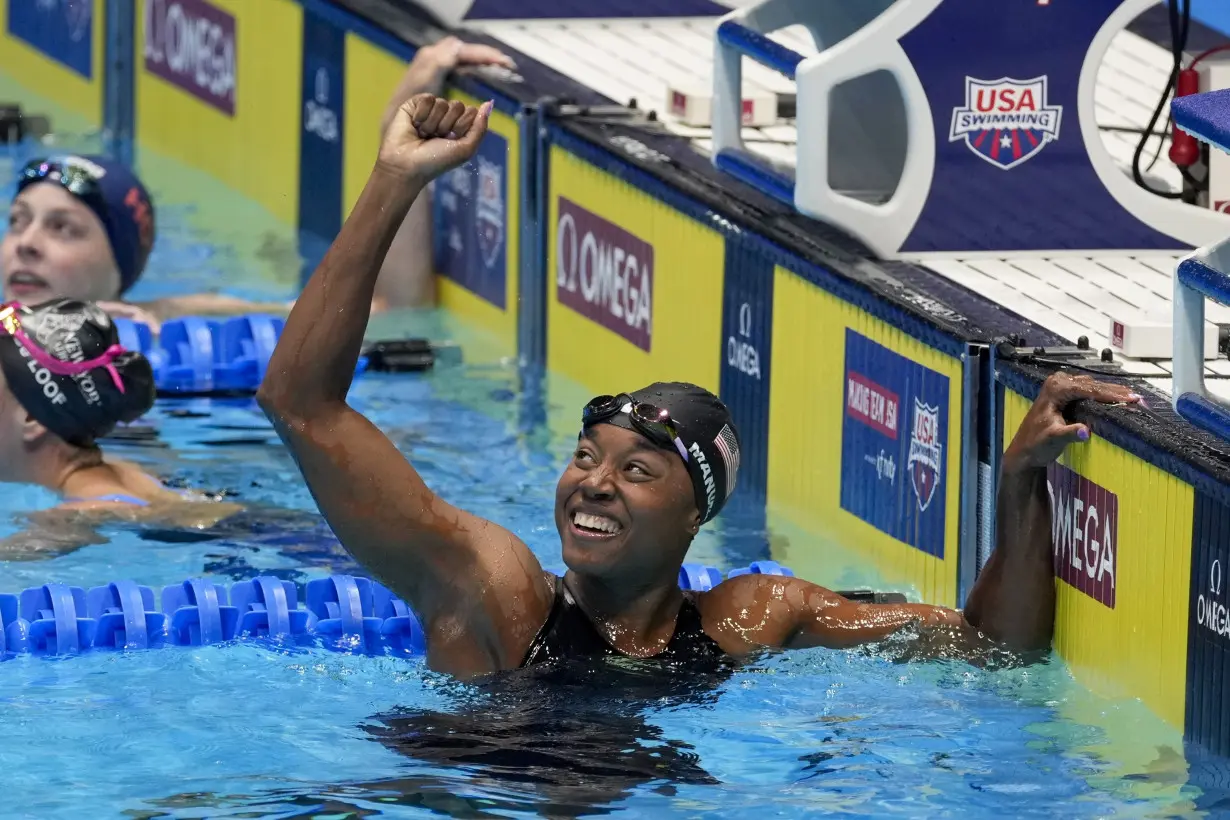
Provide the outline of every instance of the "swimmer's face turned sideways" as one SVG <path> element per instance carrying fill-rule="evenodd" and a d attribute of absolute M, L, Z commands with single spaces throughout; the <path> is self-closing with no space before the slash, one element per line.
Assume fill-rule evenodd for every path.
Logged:
<path fill-rule="evenodd" d="M 858 646 L 904 632 L 919 656 L 1036 658 L 1049 651 L 1055 618 L 1055 588 L 1046 469 L 1068 446 L 1082 446 L 1091 436 L 1088 425 L 1066 421 L 1064 412 L 1074 401 L 1139 403 L 1130 387 L 1057 372 L 1046 380 L 1001 461 L 995 547 L 961 611 L 927 604 L 861 604 L 800 578 L 750 574 L 730 578 L 707 592 L 683 592 L 677 577 L 691 540 L 736 490 L 740 453 L 737 423 L 716 395 L 685 382 L 658 383 L 629 394 L 598 396 L 579 410 L 577 444 L 557 484 L 554 515 L 568 572 L 561 578 L 546 572 L 521 537 L 436 495 L 388 437 L 346 401 L 365 333 L 377 276 L 395 236 L 415 200 L 436 177 L 473 159 L 487 129 L 492 103 L 476 108 L 425 93 L 405 102 L 392 118 L 370 177 L 341 231 L 294 306 L 256 397 L 298 465 L 321 511 L 344 547 L 415 610 L 425 629 L 429 667 L 464 678 L 579 657 L 622 655 L 692 663 L 697 657 L 742 657 L 763 649 Z"/>
<path fill-rule="evenodd" d="M 121 278 L 102 221 L 89 207 L 62 187 L 47 182 L 27 187 L 17 195 L 9 209 L 8 229 L 0 243 L 0 258 L 4 276 L 3 299 L 36 304 L 55 298 L 72 296 L 87 301 L 117 299 L 121 284 Z"/>
<path fill-rule="evenodd" d="M 10 207 L 8 225 L 0 246 L 4 299 L 34 305 L 59 298 L 98 302 L 117 299 L 140 278 L 154 244 L 155 222 L 153 205 L 143 184 L 125 165 L 101 156 L 60 155 L 33 160 L 21 170 L 17 184 L 17 193 Z"/>

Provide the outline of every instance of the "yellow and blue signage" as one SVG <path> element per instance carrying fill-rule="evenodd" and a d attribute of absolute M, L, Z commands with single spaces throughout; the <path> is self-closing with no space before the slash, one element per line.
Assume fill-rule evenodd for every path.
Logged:
<path fill-rule="evenodd" d="M 298 223 L 304 280 L 320 261 L 342 224 L 343 192 L 346 32 L 305 7 L 303 19 L 303 61 L 300 149 L 300 188 Z"/>
<path fill-rule="evenodd" d="M 93 51 L 94 0 L 75 2 L 54 0 L 45 3 L 40 0 L 18 0 L 8 4 L 8 33 L 86 79 L 92 79 Z"/>
<path fill-rule="evenodd" d="M 440 178 L 435 184 L 433 200 L 434 218 L 435 265 L 437 272 L 502 310 L 506 307 L 508 180 L 508 142 L 503 136 L 491 130 L 484 139 L 474 160 Z"/>
<path fill-rule="evenodd" d="M 937 558 L 944 559 L 947 480 L 944 468 L 948 444 L 949 379 L 849 329 L 846 333 L 846 359 L 845 410 L 842 432 L 841 507 L 885 533 Z"/>

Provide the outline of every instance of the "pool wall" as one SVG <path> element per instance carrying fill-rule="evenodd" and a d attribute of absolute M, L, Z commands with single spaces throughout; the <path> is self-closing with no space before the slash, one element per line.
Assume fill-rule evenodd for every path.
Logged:
<path fill-rule="evenodd" d="M 989 548 L 998 460 L 1045 374 L 997 359 L 989 341 L 1018 333 L 1035 346 L 1066 341 L 919 267 L 873 262 L 849 238 L 790 213 L 755 190 L 717 172 L 682 140 L 603 108 L 612 102 L 519 54 L 517 74 L 463 76 L 449 93 L 472 102 L 493 97 L 497 111 L 479 162 L 435 185 L 436 255 L 442 304 L 504 355 L 543 365 L 594 393 L 633 388 L 658 379 L 690 380 L 719 392 L 733 409 L 742 434 L 741 515 L 773 515 L 845 545 L 879 573 L 885 586 L 910 589 L 930 603 L 961 605 Z M 131 142 L 209 174 L 298 231 L 305 272 L 319 258 L 356 199 L 373 161 L 383 106 L 427 29 L 383 0 L 96 0 L 85 22 L 60 4 L 38 11 L 30 0 L 1 0 L 0 67 L 31 94 L 93 128 L 107 122 L 117 143 Z M 1080 679 L 1100 694 L 1140 698 L 1167 721 L 1214 748 L 1230 747 L 1230 708 L 1221 708 L 1228 625 L 1222 580 L 1230 532 L 1228 451 L 1169 415 L 1165 398 L 1140 385 L 1150 408 L 1141 418 L 1122 410 L 1082 410 L 1096 437 L 1053 472 L 1060 599 L 1056 647 Z M 826 552 L 794 544 L 782 558 L 804 576 L 825 578 Z M 117 56 L 103 77 L 103 29 Z M 131 81 L 125 81 L 123 44 L 131 46 Z"/>

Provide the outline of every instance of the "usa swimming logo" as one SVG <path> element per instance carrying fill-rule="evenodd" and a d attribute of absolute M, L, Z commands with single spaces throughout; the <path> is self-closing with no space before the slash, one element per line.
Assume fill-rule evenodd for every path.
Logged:
<path fill-rule="evenodd" d="M 478 193 L 476 205 L 476 216 L 479 245 L 484 263 L 490 269 L 497 261 L 502 245 L 504 233 L 504 202 L 502 194 L 502 168 L 497 164 L 479 156 L 477 160 L 478 168 Z"/>
<path fill-rule="evenodd" d="M 1062 112 L 1062 106 L 1048 106 L 1047 101 L 1048 79 L 1046 75 L 1028 80 L 1002 79 L 987 81 L 966 76 L 966 99 L 964 107 L 954 108 L 949 137 L 950 142 L 964 140 L 968 148 L 978 157 L 1004 170 L 1009 170 L 1033 158 L 1049 143 L 1059 138 Z"/>
<path fill-rule="evenodd" d="M 941 463 L 942 447 L 939 441 L 939 407 L 928 405 L 916 398 L 915 403 L 911 438 L 907 465 L 919 510 L 925 511 L 933 499 L 941 478 Z"/>

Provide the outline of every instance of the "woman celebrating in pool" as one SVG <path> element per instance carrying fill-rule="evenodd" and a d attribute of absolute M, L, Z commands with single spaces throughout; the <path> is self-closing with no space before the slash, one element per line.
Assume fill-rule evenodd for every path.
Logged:
<path fill-rule="evenodd" d="M 697 530 L 718 513 L 735 487 L 739 439 L 725 406 L 709 392 L 687 384 L 659 384 L 633 393 L 595 398 L 581 411 L 578 446 L 557 487 L 555 517 L 568 570 L 562 579 L 544 572 L 526 544 L 506 529 L 453 507 L 433 493 L 390 441 L 346 401 L 382 260 L 413 201 L 432 179 L 472 158 L 486 130 L 490 102 L 478 110 L 424 94 L 403 105 L 386 134 L 379 157 L 357 205 L 293 309 L 257 397 L 297 461 L 322 512 L 345 547 L 416 609 L 427 631 L 429 665 L 464 678 L 562 657 L 615 654 L 635 657 L 740 656 L 762 647 L 848 647 L 882 638 L 911 625 L 946 627 L 968 634 L 976 630 L 1015 653 L 1043 651 L 1051 644 L 1055 599 L 1045 467 L 1070 443 L 1089 438 L 1086 426 L 1065 423 L 1061 410 L 1073 400 L 1138 401 L 1127 389 L 1064 375 L 1048 380 L 1004 457 L 1000 491 L 997 548 L 980 576 L 963 613 L 935 606 L 857 604 L 802 579 L 755 575 L 731 578 L 709 592 L 692 595 L 679 591 L 677 574 Z"/>
<path fill-rule="evenodd" d="M 141 354 L 122 349 L 112 320 L 97 305 L 61 299 L 31 308 L 12 301 L 0 307 L 0 481 L 39 484 L 65 497 L 62 505 L 30 516 L 34 528 L 7 540 L 1 549 L 4 559 L 79 546 L 92 540 L 86 526 L 102 517 L 144 517 L 152 515 L 212 523 L 237 509 L 231 504 L 194 504 L 133 465 L 106 459 L 96 442 L 121 422 L 135 421 L 152 407 L 155 395 L 152 367 Z"/>

